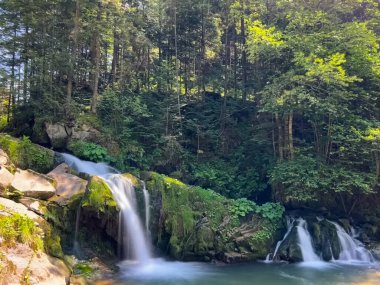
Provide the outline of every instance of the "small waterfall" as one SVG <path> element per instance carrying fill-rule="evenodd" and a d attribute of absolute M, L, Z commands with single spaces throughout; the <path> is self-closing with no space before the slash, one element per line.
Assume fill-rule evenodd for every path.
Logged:
<path fill-rule="evenodd" d="M 140 264 L 146 264 L 151 258 L 148 245 L 144 231 L 137 213 L 137 208 L 134 187 L 130 181 L 118 173 L 118 171 L 111 167 L 103 163 L 95 163 L 81 160 L 69 154 L 61 154 L 68 165 L 77 171 L 86 173 L 92 175 L 96 175 L 102 178 L 110 188 L 114 198 L 120 208 L 119 225 L 119 232 L 118 236 L 119 240 L 119 244 L 123 244 L 123 250 L 124 256 L 132 259 L 136 261 Z"/>
<path fill-rule="evenodd" d="M 141 180 L 141 183 L 143 187 L 144 200 L 145 206 L 145 226 L 147 234 L 149 235 L 150 230 L 149 232 L 150 213 L 150 198 L 148 190 L 146 189 L 146 185 L 144 181 Z"/>
<path fill-rule="evenodd" d="M 336 228 L 341 250 L 338 261 L 358 261 L 363 262 L 370 263 L 374 261 L 374 259 L 370 252 L 366 249 L 360 241 L 355 238 L 355 236 L 351 236 L 338 224 L 334 222 L 330 221 Z M 351 230 L 352 233 L 355 233 L 354 230 Z"/>
<path fill-rule="evenodd" d="M 140 220 L 137 214 L 135 192 L 132 183 L 119 174 L 111 174 L 104 177 L 105 182 L 110 186 L 114 198 L 118 204 L 122 215 L 122 243 L 124 247 L 124 257 L 128 256 L 140 263 L 147 263 L 151 257 L 149 251 L 148 246 Z M 130 242 L 130 246 L 131 254 L 128 250 L 128 242 Z"/>
<path fill-rule="evenodd" d="M 286 239 L 289 235 L 294 225 L 294 218 L 292 217 L 288 217 L 287 215 L 286 219 L 287 225 L 287 231 L 284 236 L 283 239 L 277 242 L 273 255 L 270 252 L 266 257 L 265 262 L 268 263 L 274 260 L 279 249 L 281 245 Z M 272 259 L 271 257 L 272 255 Z"/>
<path fill-rule="evenodd" d="M 307 224 L 305 220 L 301 218 L 298 218 L 297 221 L 298 222 L 297 229 L 299 243 L 299 247 L 300 247 L 304 262 L 310 262 L 321 261 L 320 257 L 318 257 L 313 248 L 311 236 L 307 229 Z"/>
<path fill-rule="evenodd" d="M 80 202 L 77 209 L 76 218 L 75 228 L 74 237 L 73 250 L 76 255 L 79 255 L 80 253 L 80 248 L 78 240 L 79 225 L 80 221 L 81 209 L 81 205 Z"/>

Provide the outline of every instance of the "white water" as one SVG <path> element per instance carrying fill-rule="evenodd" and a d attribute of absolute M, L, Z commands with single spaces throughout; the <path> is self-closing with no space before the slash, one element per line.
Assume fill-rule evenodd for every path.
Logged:
<path fill-rule="evenodd" d="M 314 248 L 313 248 L 311 236 L 307 229 L 307 224 L 305 220 L 301 218 L 297 218 L 297 223 L 298 221 L 297 230 L 299 242 L 299 247 L 300 247 L 304 262 L 316 262 L 321 261 L 321 258 L 314 252 Z"/>
<path fill-rule="evenodd" d="M 287 223 L 287 231 L 284 236 L 283 239 L 277 242 L 275 249 L 273 253 L 273 254 L 271 259 L 271 253 L 269 253 L 266 257 L 265 262 L 267 263 L 272 262 L 275 258 L 279 248 L 280 248 L 281 245 L 286 239 L 290 233 L 294 225 L 294 218 L 292 217 L 288 217 L 287 215 L 286 219 Z"/>
<path fill-rule="evenodd" d="M 144 181 L 141 180 L 141 183 L 143 187 L 144 200 L 145 206 L 145 224 L 146 232 L 149 236 L 149 231 L 150 213 L 150 198 L 148 190 L 146 189 L 146 185 Z"/>
<path fill-rule="evenodd" d="M 103 163 L 95 163 L 81 160 L 69 154 L 61 154 L 68 165 L 77 171 L 93 175 L 97 175 L 103 179 L 111 189 L 114 198 L 120 208 L 119 225 L 119 242 L 122 246 L 123 252 L 123 256 L 133 260 L 139 264 L 145 264 L 151 259 L 151 255 L 149 251 L 149 247 L 141 224 L 137 212 L 137 208 L 134 188 L 131 182 L 126 178 L 121 175 L 114 169 Z"/>
<path fill-rule="evenodd" d="M 338 261 L 359 262 L 370 263 L 374 261 L 374 259 L 369 251 L 364 247 L 362 243 L 355 238 L 355 236 L 351 236 L 338 224 L 334 222 L 330 221 L 337 229 L 337 233 L 341 248 L 341 250 Z M 351 229 L 352 233 L 355 232 Z"/>
<path fill-rule="evenodd" d="M 120 174 L 110 174 L 103 177 L 104 181 L 109 185 L 115 200 L 117 202 L 120 209 L 122 221 L 121 240 L 124 251 L 124 257 L 129 257 L 129 259 L 135 260 L 140 264 L 144 264 L 150 260 L 151 256 L 144 232 L 137 213 L 136 201 L 134 188 L 131 182 Z"/>

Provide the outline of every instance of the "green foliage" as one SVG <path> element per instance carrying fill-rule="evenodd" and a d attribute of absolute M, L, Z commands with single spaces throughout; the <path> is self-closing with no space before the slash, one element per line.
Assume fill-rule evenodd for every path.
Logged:
<path fill-rule="evenodd" d="M 270 220 L 270 221 L 275 223 L 280 221 L 283 217 L 285 210 L 284 206 L 278 203 L 266 203 L 258 207 L 256 207 L 255 212 L 264 218 Z"/>
<path fill-rule="evenodd" d="M 73 154 L 83 159 L 92 161 L 97 162 L 106 162 L 111 160 L 110 156 L 108 154 L 107 149 L 99 145 L 94 143 L 90 143 L 82 141 L 73 141 L 69 143 L 68 149 L 73 152 Z"/>
<path fill-rule="evenodd" d="M 247 215 L 249 213 L 255 210 L 257 206 L 254 202 L 250 201 L 245 198 L 241 198 L 236 200 L 235 200 L 231 206 L 230 205 L 229 211 L 232 216 L 239 217 L 243 217 Z"/>
<path fill-rule="evenodd" d="M 374 180 L 373 176 L 366 173 L 362 173 L 350 170 L 341 165 L 337 165 L 330 167 L 317 159 L 305 156 L 299 156 L 296 160 L 281 162 L 276 165 L 270 175 L 270 180 L 273 186 L 280 185 L 284 186 L 283 198 L 283 202 L 291 200 L 307 202 L 308 201 L 317 201 L 322 195 L 338 193 L 361 194 L 367 194 L 372 193 Z"/>

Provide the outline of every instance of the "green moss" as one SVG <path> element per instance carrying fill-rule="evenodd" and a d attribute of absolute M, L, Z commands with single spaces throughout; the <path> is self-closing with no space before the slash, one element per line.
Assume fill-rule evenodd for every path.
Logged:
<path fill-rule="evenodd" d="M 122 176 L 130 180 L 132 184 L 135 188 L 139 188 L 141 186 L 140 183 L 139 179 L 134 175 L 129 173 L 125 173 L 121 175 L 124 175 Z"/>
<path fill-rule="evenodd" d="M 61 239 L 54 228 L 50 224 L 46 223 L 45 222 L 42 226 L 42 227 L 44 231 L 44 246 L 45 252 L 52 256 L 60 258 L 63 258 L 63 253 L 61 245 Z"/>
<path fill-rule="evenodd" d="M 3 244 L 7 246 L 12 247 L 16 243 L 22 243 L 26 244 L 34 250 L 37 251 L 43 249 L 43 242 L 41 238 L 41 230 L 35 225 L 34 221 L 27 217 L 16 213 L 7 216 L 0 216 L 0 236 L 4 239 Z"/>
<path fill-rule="evenodd" d="M 91 274 L 95 271 L 94 270 L 89 263 L 85 262 L 81 262 L 81 263 L 76 264 L 74 268 L 73 269 L 75 275 L 82 275 L 86 276 Z"/>
<path fill-rule="evenodd" d="M 96 177 L 92 177 L 88 185 L 88 190 L 85 195 L 82 201 L 82 207 L 91 207 L 95 209 L 99 212 L 108 213 L 107 209 L 112 208 L 116 208 L 117 204 L 113 197 L 112 193 L 110 189 L 106 183 L 101 178 L 94 176 Z"/>
<path fill-rule="evenodd" d="M 17 139 L 5 134 L 0 134 L 0 146 L 8 155 L 11 161 L 17 166 L 24 169 L 29 168 L 38 172 L 45 173 L 49 172 L 54 166 L 54 153 L 53 151 L 34 144 L 26 137 L 22 139 Z"/>

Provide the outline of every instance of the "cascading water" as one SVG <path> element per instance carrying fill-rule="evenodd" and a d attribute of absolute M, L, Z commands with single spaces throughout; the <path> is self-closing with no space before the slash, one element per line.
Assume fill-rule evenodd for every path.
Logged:
<path fill-rule="evenodd" d="M 294 225 L 294 218 L 292 217 L 288 217 L 287 215 L 286 219 L 287 225 L 287 231 L 284 236 L 283 239 L 277 242 L 275 249 L 273 253 L 273 256 L 270 252 L 267 256 L 265 262 L 270 263 L 268 262 L 272 262 L 274 258 L 275 258 L 279 248 L 280 248 L 281 245 L 286 239 L 289 235 Z M 272 255 L 272 259 L 271 257 Z"/>
<path fill-rule="evenodd" d="M 308 230 L 307 229 L 307 224 L 305 220 L 301 218 L 297 219 L 298 224 L 296 225 L 297 229 L 299 244 L 304 262 L 310 262 L 321 261 L 320 257 L 314 252 L 314 248 L 313 248 L 311 236 Z"/>
<path fill-rule="evenodd" d="M 172 281 L 176 279 L 193 279 L 203 274 L 200 265 L 193 263 L 167 262 L 158 258 L 152 258 L 150 252 L 150 248 L 142 225 L 137 214 L 137 208 L 135 194 L 132 183 L 115 169 L 103 163 L 95 163 L 81 160 L 69 154 L 61 154 L 66 163 L 76 171 L 99 176 L 108 184 L 112 192 L 114 198 L 120 208 L 119 217 L 119 228 L 118 237 L 119 247 L 118 251 L 121 256 L 129 257 L 133 260 L 125 260 L 117 265 L 121 268 L 121 277 L 135 280 L 141 279 L 148 280 L 154 280 L 163 279 Z M 145 209 L 145 227 L 148 233 L 150 213 L 149 208 L 149 194 L 143 182 Z M 80 213 L 78 211 L 78 220 L 77 225 L 79 225 L 79 221 Z M 128 251 L 132 251 L 130 255 Z"/>
<path fill-rule="evenodd" d="M 141 181 L 141 183 L 143 187 L 144 200 L 145 206 L 145 226 L 147 234 L 149 235 L 149 230 L 150 212 L 150 198 L 148 190 L 146 189 L 146 185 L 144 181 Z"/>
<path fill-rule="evenodd" d="M 341 248 L 341 250 L 338 261 L 358 262 L 372 263 L 374 259 L 370 252 L 365 248 L 361 242 L 357 240 L 354 236 L 350 236 L 340 225 L 334 222 L 330 221 L 336 228 L 339 241 Z"/>
<path fill-rule="evenodd" d="M 61 154 L 67 164 L 76 171 L 99 176 L 107 183 L 111 190 L 114 198 L 120 209 L 119 226 L 119 241 L 123 246 L 123 256 L 131 258 L 140 264 L 147 263 L 151 258 L 151 256 L 145 234 L 137 213 L 137 208 L 134 188 L 131 182 L 126 178 L 121 175 L 114 169 L 103 163 L 95 163 L 81 160 L 69 154 Z"/>

